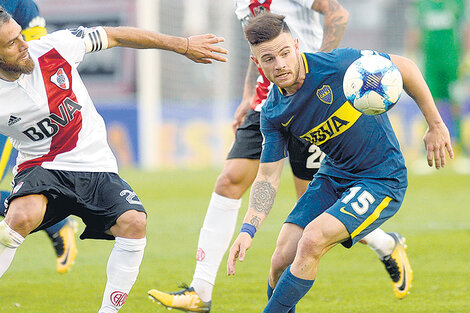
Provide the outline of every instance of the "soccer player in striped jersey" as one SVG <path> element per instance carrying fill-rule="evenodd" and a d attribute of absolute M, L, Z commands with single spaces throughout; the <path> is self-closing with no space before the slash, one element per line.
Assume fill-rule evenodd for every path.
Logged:
<path fill-rule="evenodd" d="M 66 273 L 74 262 L 77 252 L 75 236 L 76 222 L 70 217 L 61 221 L 56 224 L 44 229 L 51 241 L 56 255 L 56 268 L 59 273 Z M 0 0 L 0 5 L 6 9 L 18 23 L 22 28 L 22 34 L 26 41 L 38 39 L 47 34 L 45 19 L 40 14 L 36 3 L 32 0 Z M 6 173 L 13 150 L 11 143 L 6 136 L 0 134 L 0 181 L 2 181 Z M 9 191 L 0 191 L 0 215 L 5 216 L 6 208 L 2 205 L 10 193 Z M 8 123 L 12 124 L 18 121 L 18 117 L 12 115 L 9 119 Z"/>
<path fill-rule="evenodd" d="M 107 142 L 106 129 L 103 118 L 99 115 L 81 79 L 77 68 L 86 54 L 114 47 L 169 50 L 180 54 L 198 63 L 210 63 L 214 60 L 225 62 L 227 50 L 217 45 L 223 38 L 210 34 L 193 36 L 186 38 L 166 35 L 131 27 L 101 27 L 61 30 L 26 43 L 21 33 L 21 26 L 0 6 L 0 95 L 2 106 L 0 113 L 0 133 L 7 136 L 18 153 L 14 169 L 13 188 L 5 203 L 8 209 L 4 220 L 0 221 L 0 278 L 10 266 L 17 249 L 28 234 L 46 228 L 71 215 L 80 216 L 86 227 L 80 238 L 116 240 L 107 265 L 107 280 L 99 313 L 118 312 L 125 302 L 138 274 L 146 243 L 146 212 L 140 200 L 129 184 L 118 175 L 117 162 Z M 9 123 L 12 115 L 17 118 L 15 123 Z"/>

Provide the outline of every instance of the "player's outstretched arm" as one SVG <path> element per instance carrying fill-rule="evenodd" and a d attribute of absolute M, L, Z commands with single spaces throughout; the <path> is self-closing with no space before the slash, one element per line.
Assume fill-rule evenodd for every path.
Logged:
<path fill-rule="evenodd" d="M 436 169 L 446 166 L 446 149 L 451 159 L 455 156 L 451 145 L 450 134 L 439 113 L 436 106 L 431 93 L 419 69 L 415 63 L 409 59 L 401 56 L 394 55 L 390 55 L 391 59 L 402 73 L 404 88 L 408 95 L 410 95 L 418 105 L 426 120 L 428 127 L 424 137 L 424 142 L 427 153 L 427 159 L 429 166 L 433 166 L 433 160 Z"/>
<path fill-rule="evenodd" d="M 132 27 L 104 27 L 108 38 L 108 49 L 116 46 L 140 49 L 159 49 L 172 51 L 184 55 L 191 60 L 197 63 L 210 63 L 214 60 L 222 62 L 228 61 L 223 55 L 229 53 L 226 49 L 216 45 L 217 44 L 224 41 L 224 38 L 216 36 L 212 34 L 197 35 L 184 38 L 185 37 L 172 36 Z"/>
<path fill-rule="evenodd" d="M 324 16 L 324 23 L 323 28 L 324 28 L 322 44 L 320 48 L 320 51 L 328 52 L 338 47 L 345 30 L 349 17 L 349 12 L 336 0 L 315 0 L 311 8 Z"/>
<path fill-rule="evenodd" d="M 247 251 L 251 245 L 252 240 L 255 233 L 267 216 L 272 208 L 279 185 L 284 159 L 275 162 L 269 163 L 261 163 L 258 172 L 257 176 L 251 187 L 249 207 L 244 219 L 243 225 L 240 233 L 231 248 L 227 262 L 227 275 L 235 275 L 235 268 L 236 260 L 243 261 Z"/>

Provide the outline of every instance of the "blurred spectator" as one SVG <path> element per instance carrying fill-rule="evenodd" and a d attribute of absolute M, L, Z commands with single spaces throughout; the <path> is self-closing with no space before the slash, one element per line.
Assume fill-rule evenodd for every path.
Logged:
<path fill-rule="evenodd" d="M 465 145 L 462 139 L 461 124 L 464 101 L 458 98 L 455 91 L 459 76 L 459 67 L 463 57 L 465 46 L 464 26 L 466 21 L 465 14 L 465 0 L 414 0 L 411 4 L 411 9 L 409 17 L 411 28 L 407 40 L 407 51 L 416 57 L 422 57 L 422 68 L 426 80 L 441 114 L 451 133 L 452 138 L 458 148 L 467 155 L 469 151 L 465 151 Z"/>

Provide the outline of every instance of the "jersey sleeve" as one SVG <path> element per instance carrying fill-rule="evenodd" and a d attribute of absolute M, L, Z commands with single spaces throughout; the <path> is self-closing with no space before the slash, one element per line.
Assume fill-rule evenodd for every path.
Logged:
<path fill-rule="evenodd" d="M 78 65 L 83 59 L 85 53 L 93 52 L 105 49 L 108 47 L 108 39 L 105 30 L 101 27 L 86 28 L 86 27 L 81 26 L 74 29 L 61 30 L 53 33 L 47 38 L 52 41 L 53 45 L 64 58 L 71 64 Z"/>
<path fill-rule="evenodd" d="M 234 0 L 235 9 L 235 13 L 237 17 L 237 18 L 241 23 L 242 27 L 245 27 L 248 21 L 252 15 L 250 11 L 249 6 L 250 1 L 248 0 Z"/>
<path fill-rule="evenodd" d="M 262 148 L 262 152 L 260 160 L 261 163 L 275 162 L 287 157 L 287 141 L 285 136 L 265 117 L 265 114 L 262 109 L 261 114 L 260 128 L 263 138 Z"/>
<path fill-rule="evenodd" d="M 307 8 L 311 9 L 315 0 L 293 0 L 293 1 L 298 3 Z"/>

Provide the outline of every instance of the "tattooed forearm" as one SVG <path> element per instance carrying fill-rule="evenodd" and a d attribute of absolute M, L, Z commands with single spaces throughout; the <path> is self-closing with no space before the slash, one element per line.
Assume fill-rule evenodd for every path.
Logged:
<path fill-rule="evenodd" d="M 252 186 L 250 201 L 251 206 L 256 212 L 263 213 L 267 215 L 270 211 L 273 205 L 276 194 L 276 190 L 270 182 L 264 181 L 258 181 L 260 182 L 255 182 Z"/>
<path fill-rule="evenodd" d="M 324 32 L 322 44 L 320 50 L 321 51 L 329 52 L 333 49 L 337 48 L 344 33 L 349 16 L 349 13 L 339 4 L 337 0 L 320 0 L 316 6 L 315 3 L 313 8 L 319 12 L 324 15 Z"/>
<path fill-rule="evenodd" d="M 254 215 L 253 215 L 249 223 L 257 228 L 259 227 L 261 219 L 258 216 Z"/>
<path fill-rule="evenodd" d="M 322 43 L 320 50 L 326 52 L 328 52 L 338 47 L 340 41 L 344 33 L 346 26 L 346 22 L 342 21 L 342 17 L 334 17 L 331 24 L 325 25 L 324 30 L 324 35 Z"/>

